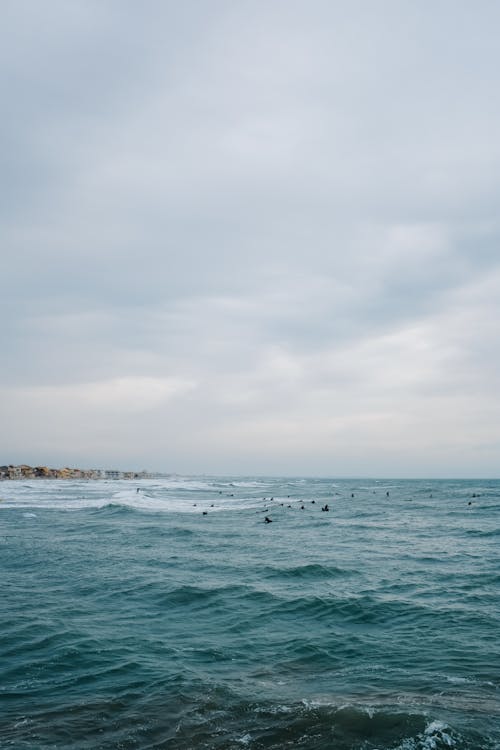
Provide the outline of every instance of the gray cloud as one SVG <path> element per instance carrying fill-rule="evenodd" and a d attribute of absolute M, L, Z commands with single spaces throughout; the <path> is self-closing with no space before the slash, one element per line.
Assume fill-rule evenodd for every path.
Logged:
<path fill-rule="evenodd" d="M 0 229 L 2 252 L 2 310 L 0 392 L 5 460 L 57 463 L 143 465 L 170 470 L 382 474 L 494 473 L 499 438 L 495 389 L 498 384 L 499 201 L 498 8 L 497 4 L 381 2 L 215 2 L 159 3 L 29 2 L 4 3 L 0 50 L 0 92 L 6 107 L 1 123 Z"/>

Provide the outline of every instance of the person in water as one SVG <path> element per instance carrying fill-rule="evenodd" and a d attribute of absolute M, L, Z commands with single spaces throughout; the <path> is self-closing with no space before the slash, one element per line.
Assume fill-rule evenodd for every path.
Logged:
<path fill-rule="evenodd" d="M 265 516 L 265 520 L 264 518 L 265 523 L 272 523 L 272 520 L 267 516 Z"/>

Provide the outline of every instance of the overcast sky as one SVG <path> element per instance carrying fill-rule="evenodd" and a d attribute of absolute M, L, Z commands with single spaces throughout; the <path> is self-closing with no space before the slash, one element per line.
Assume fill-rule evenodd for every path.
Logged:
<path fill-rule="evenodd" d="M 385 476 L 499 476 L 500 440 L 500 4 L 494 0 L 182 0 L 0 0 L 0 213 L 2 326 L 0 332 L 0 463 L 96 466 L 181 472 Z"/>

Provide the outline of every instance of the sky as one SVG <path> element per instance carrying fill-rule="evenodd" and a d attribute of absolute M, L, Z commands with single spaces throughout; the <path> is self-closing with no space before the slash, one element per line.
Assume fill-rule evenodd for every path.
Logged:
<path fill-rule="evenodd" d="M 500 44 L 500 4 L 493 0 L 182 0 L 45 0 L 3 0 L 0 7 L 0 249 L 2 326 L 0 330 L 0 463 L 133 469 L 198 474 L 442 477 L 498 477 L 500 452 Z"/>

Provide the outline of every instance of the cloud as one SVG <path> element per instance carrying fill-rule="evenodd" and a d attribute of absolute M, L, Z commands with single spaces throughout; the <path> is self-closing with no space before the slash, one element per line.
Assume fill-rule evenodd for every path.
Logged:
<path fill-rule="evenodd" d="M 231 2 L 167 4 L 154 1 L 140 9 L 131 2 L 7 2 L 0 37 L 0 92 L 6 105 L 1 124 L 0 228 L 2 248 L 0 410 L 7 424 L 4 448 L 13 459 L 57 463 L 70 444 L 77 463 L 139 462 L 178 470 L 395 473 L 390 456 L 407 473 L 439 472 L 439 455 L 446 471 L 494 472 L 497 443 L 495 385 L 498 381 L 499 203 L 498 6 L 487 1 L 478 9 L 445 0 L 433 8 L 388 0 L 375 8 L 369 3 Z"/>
<path fill-rule="evenodd" d="M 130 377 L 113 378 L 106 381 L 74 384 L 63 386 L 45 386 L 26 388 L 12 388 L 9 397 L 25 403 L 30 408 L 42 404 L 47 412 L 56 412 L 60 410 L 84 411 L 91 410 L 97 414 L 115 413 L 135 414 L 149 411 L 178 396 L 185 393 L 195 387 L 195 383 L 174 378 Z"/>

